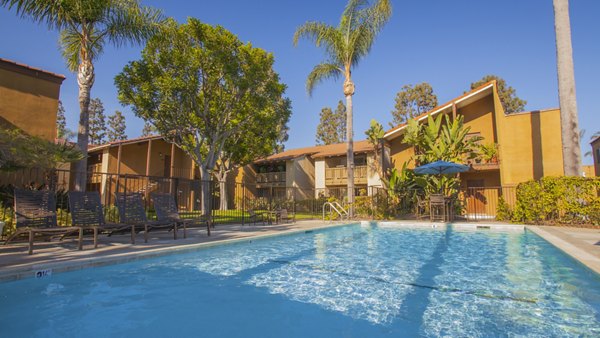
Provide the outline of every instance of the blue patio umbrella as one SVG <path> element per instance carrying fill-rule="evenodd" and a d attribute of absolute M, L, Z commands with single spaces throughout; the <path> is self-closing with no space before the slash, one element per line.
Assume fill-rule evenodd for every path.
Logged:
<path fill-rule="evenodd" d="M 420 166 L 415 168 L 414 171 L 417 174 L 452 174 L 469 171 L 470 167 L 465 165 L 452 162 L 444 161 L 437 161 L 431 163 Z"/>

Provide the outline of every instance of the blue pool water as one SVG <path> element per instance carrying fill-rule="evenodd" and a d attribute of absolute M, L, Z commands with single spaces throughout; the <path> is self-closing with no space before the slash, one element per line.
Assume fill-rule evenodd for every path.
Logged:
<path fill-rule="evenodd" d="M 206 250 L 54 275 L 43 279 L 30 279 L 0 284 L 0 336 L 5 337 L 130 337 L 134 336 L 155 337 L 193 336 L 214 337 L 285 337 L 512 336 L 600 336 L 600 278 L 531 232 L 458 231 L 451 228 L 424 229 L 374 225 L 351 225 L 339 228 L 216 247 Z"/>

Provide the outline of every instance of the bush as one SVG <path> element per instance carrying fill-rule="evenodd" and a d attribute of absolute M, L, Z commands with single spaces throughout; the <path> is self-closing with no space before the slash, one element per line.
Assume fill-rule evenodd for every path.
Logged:
<path fill-rule="evenodd" d="M 516 194 L 517 200 L 512 220 L 520 222 L 551 224 L 555 223 L 566 224 L 587 224 L 600 225 L 600 198 L 598 194 L 600 186 L 600 178 L 568 177 L 545 177 L 538 181 L 530 181 L 518 184 Z"/>
<path fill-rule="evenodd" d="M 496 220 L 501 221 L 509 221 L 513 219 L 513 212 L 510 208 L 510 207 L 506 202 L 502 195 L 499 198 L 496 214 Z"/>

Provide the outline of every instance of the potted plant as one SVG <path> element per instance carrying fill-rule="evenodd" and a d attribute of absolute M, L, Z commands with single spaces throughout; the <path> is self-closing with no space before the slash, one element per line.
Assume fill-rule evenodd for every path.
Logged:
<path fill-rule="evenodd" d="M 486 163 L 493 163 L 497 162 L 497 146 L 494 142 L 489 144 L 481 145 L 480 150 L 481 159 Z"/>

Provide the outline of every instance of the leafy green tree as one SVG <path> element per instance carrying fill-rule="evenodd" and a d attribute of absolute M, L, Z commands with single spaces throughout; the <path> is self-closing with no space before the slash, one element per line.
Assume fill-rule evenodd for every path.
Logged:
<path fill-rule="evenodd" d="M 274 106 L 272 114 L 266 114 L 253 119 L 244 129 L 232 134 L 226 141 L 213 171 L 213 177 L 219 182 L 220 192 L 220 210 L 228 210 L 228 202 L 226 188 L 226 181 L 227 175 L 235 169 L 250 163 L 259 158 L 267 156 L 275 152 L 280 146 L 280 130 L 287 129 L 287 124 L 291 115 L 291 100 L 282 98 L 278 104 Z"/>
<path fill-rule="evenodd" d="M 63 106 L 61 101 L 59 99 L 58 103 L 57 118 L 57 138 L 62 139 L 66 137 L 67 133 L 66 122 L 65 111 L 64 106 Z"/>
<path fill-rule="evenodd" d="M 79 99 L 80 113 L 77 142 L 78 147 L 84 155 L 82 160 L 76 163 L 75 190 L 84 191 L 86 186 L 87 176 L 87 158 L 90 94 L 95 78 L 94 63 L 101 54 L 106 43 L 117 46 L 121 46 L 127 43 L 139 44 L 155 33 L 162 19 L 160 11 L 147 7 L 141 6 L 139 0 L 63 0 L 59 1 L 37 0 L 0 0 L 0 5 L 16 9 L 18 15 L 46 25 L 51 29 L 56 29 L 60 31 L 60 43 L 63 55 L 66 60 L 70 70 L 77 73 L 77 80 L 79 88 Z"/>
<path fill-rule="evenodd" d="M 381 142 L 384 136 L 385 132 L 382 125 L 375 120 L 373 118 L 370 123 L 370 128 L 364 132 L 369 142 L 375 150 L 373 163 L 371 165 L 371 169 L 375 171 L 379 175 L 380 179 L 383 179 L 383 167 L 381 162 L 382 150 Z"/>
<path fill-rule="evenodd" d="M 59 99 L 58 103 L 57 118 L 57 138 L 60 139 L 65 140 L 69 140 L 75 137 L 76 133 L 66 127 L 66 122 L 65 111 L 64 106 L 63 106 L 61 101 Z"/>
<path fill-rule="evenodd" d="M 280 106 L 286 86 L 280 82 L 278 74 L 273 70 L 274 59 L 272 54 L 248 44 L 243 44 L 234 34 L 219 26 L 210 26 L 190 17 L 186 24 L 179 25 L 173 20 L 167 20 L 163 33 L 150 39 L 139 61 L 130 62 L 115 79 L 121 103 L 131 106 L 136 115 L 153 124 L 162 135 L 169 139 L 190 156 L 198 166 L 203 180 L 209 180 L 218 160 L 229 139 L 249 128 L 263 124 L 265 130 L 278 123 L 264 124 L 272 119 L 280 121 Z M 204 213 L 209 211 L 209 185 L 203 185 L 202 192 Z M 253 142 L 264 142 L 264 139 L 254 138 Z M 276 132 L 282 129 L 273 128 Z"/>
<path fill-rule="evenodd" d="M 345 136 L 346 126 L 346 108 L 342 101 L 340 101 L 334 113 L 329 107 L 322 108 L 320 115 L 320 121 L 317 127 L 316 140 L 316 145 L 327 145 L 345 142 L 346 138 Z"/>
<path fill-rule="evenodd" d="M 106 139 L 106 122 L 103 104 L 99 98 L 95 98 L 90 101 L 89 110 L 89 143 L 96 145 L 105 143 Z"/>
<path fill-rule="evenodd" d="M 344 77 L 343 91 L 346 98 L 347 118 L 346 126 L 347 150 L 347 164 L 348 200 L 350 207 L 349 217 L 353 217 L 354 183 L 353 121 L 353 110 L 352 97 L 355 91 L 355 87 L 351 75 L 352 70 L 369 52 L 377 36 L 391 16 L 392 10 L 391 2 L 387 0 L 378 0 L 370 6 L 369 1 L 365 0 L 349 0 L 337 27 L 320 22 L 308 22 L 299 27 L 292 38 L 295 46 L 301 37 L 312 40 L 318 48 L 323 46 L 326 52 L 328 60 L 315 66 L 308 76 L 306 85 L 308 93 L 311 94 L 316 84 L 327 79 Z"/>
<path fill-rule="evenodd" d="M 582 176 L 581 157 L 581 152 L 579 136 L 579 126 L 577 108 L 574 68 L 568 0 L 553 0 L 557 58 L 557 65 L 561 127 L 563 163 L 564 176 Z"/>
<path fill-rule="evenodd" d="M 53 143 L 35 136 L 28 135 L 17 129 L 10 130 L 4 128 L 0 128 L 0 171 L 8 171 L 26 168 L 54 168 L 58 163 L 65 162 L 71 162 L 80 160 L 84 155 L 68 143 Z"/>
<path fill-rule="evenodd" d="M 121 112 L 117 110 L 114 115 L 110 115 L 108 118 L 108 126 L 107 137 L 109 142 L 119 141 L 122 140 L 126 140 L 127 136 L 125 132 L 126 128 L 126 122 L 124 117 Z"/>
<path fill-rule="evenodd" d="M 157 133 L 156 127 L 147 121 L 145 121 L 144 124 L 144 126 L 142 130 L 141 136 L 149 136 Z"/>
<path fill-rule="evenodd" d="M 441 114 L 435 118 L 429 115 L 427 119 L 427 123 L 419 123 L 413 119 L 408 120 L 403 142 L 414 147 L 415 153 L 412 158 L 416 166 L 422 165 L 440 160 L 460 163 L 478 156 L 480 148 L 481 137 L 466 137 L 472 128 L 464 126 L 464 119 L 462 115 L 458 115 L 456 118 L 451 120 L 447 115 Z M 458 178 L 446 176 L 426 175 L 426 186 L 424 187 L 429 193 L 443 191 L 455 191 L 459 183 Z"/>
<path fill-rule="evenodd" d="M 406 123 L 407 120 L 429 111 L 438 105 L 438 100 L 436 95 L 434 94 L 433 89 L 429 83 L 425 82 L 415 85 L 404 85 L 401 90 L 397 94 L 395 100 L 395 110 L 392 112 L 393 120 L 390 124 L 391 127 L 401 124 Z"/>
<path fill-rule="evenodd" d="M 510 114 L 524 111 L 527 101 L 523 100 L 517 96 L 516 91 L 513 87 L 507 85 L 504 79 L 496 75 L 487 75 L 478 81 L 471 84 L 471 90 L 476 88 L 484 84 L 493 80 L 496 80 L 499 98 L 502 104 L 504 110 L 506 114 Z"/>

